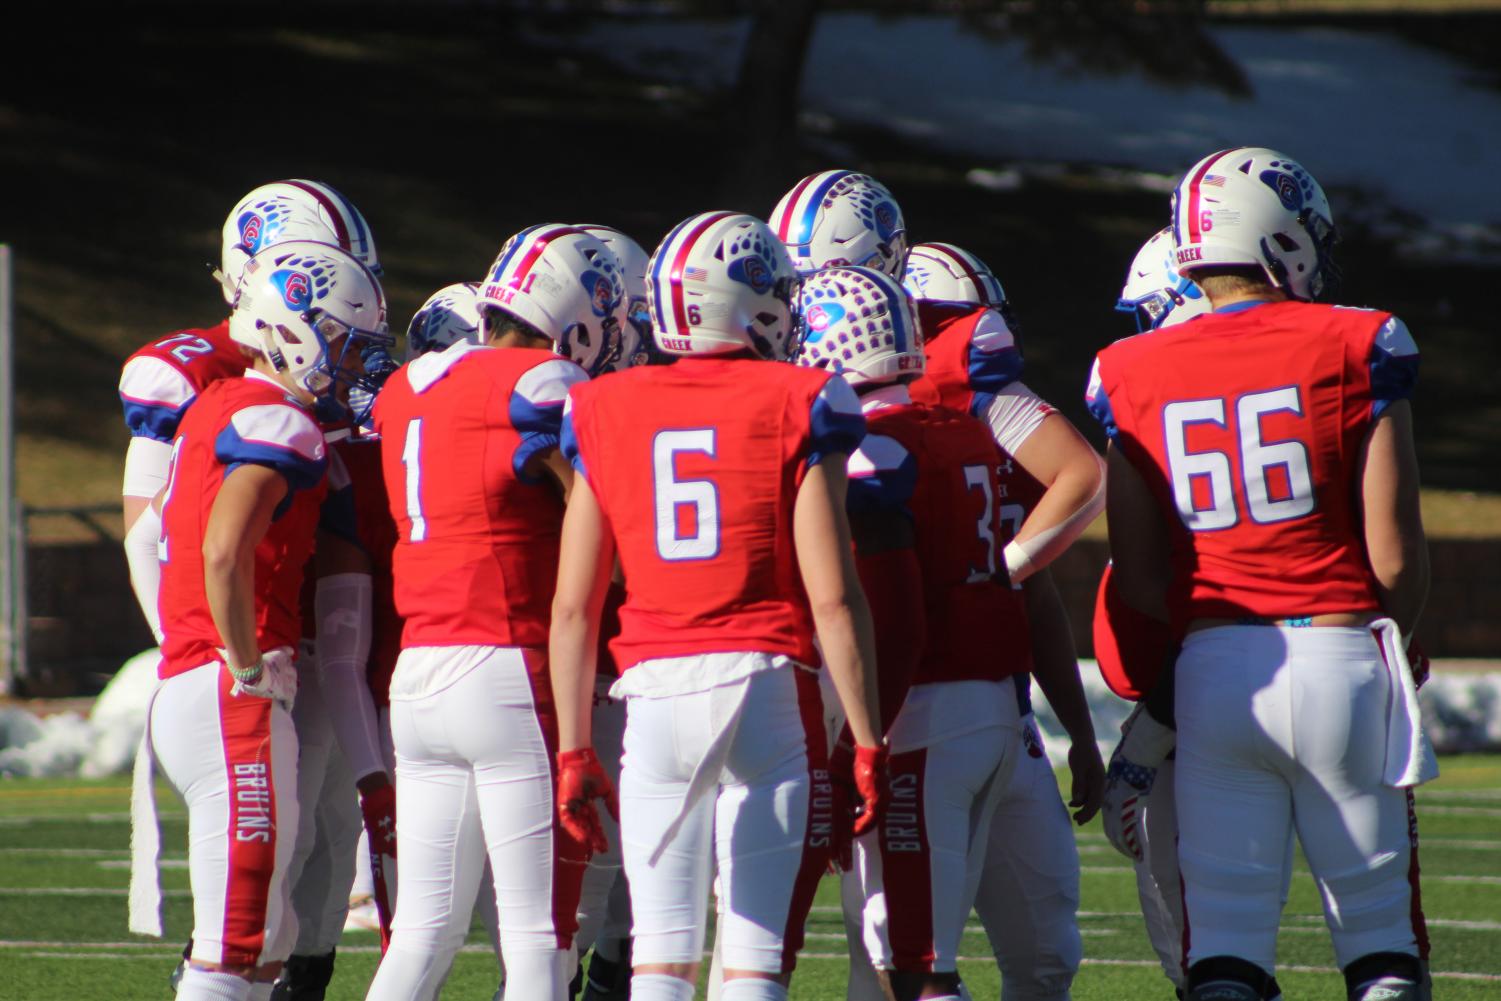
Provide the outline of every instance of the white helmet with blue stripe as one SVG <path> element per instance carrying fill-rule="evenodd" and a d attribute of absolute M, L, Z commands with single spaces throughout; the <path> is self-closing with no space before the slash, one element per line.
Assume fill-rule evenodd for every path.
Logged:
<path fill-rule="evenodd" d="M 877 385 L 912 379 L 924 373 L 924 342 L 913 301 L 901 284 L 884 272 L 862 267 L 834 267 L 817 272 L 804 281 L 799 294 L 804 333 L 797 364 L 822 369 L 841 375 L 851 386 Z"/>
<path fill-rule="evenodd" d="M 1329 202 L 1319 183 L 1301 165 L 1273 149 L 1242 147 L 1216 152 L 1196 163 L 1177 185 L 1172 197 L 1172 227 L 1178 271 L 1189 276 L 1199 268 L 1219 266 L 1259 266 L 1272 284 L 1285 290 L 1292 298 L 1308 301 L 1319 297 L 1338 281 L 1339 273 L 1332 260 L 1331 249 L 1337 238 Z"/>
<path fill-rule="evenodd" d="M 520 231 L 505 243 L 478 291 L 480 314 L 493 310 L 504 312 L 552 340 L 556 353 L 579 364 L 591 377 L 610 370 L 620 355 L 627 306 L 623 270 L 619 258 L 601 239 L 579 228 L 564 224 L 543 224 Z"/>
<path fill-rule="evenodd" d="M 783 360 L 795 349 L 797 329 L 793 296 L 797 278 L 785 247 L 766 224 L 746 214 L 718 211 L 694 216 L 675 227 L 658 247 L 648 263 L 647 298 L 657 347 L 672 355 L 714 355 L 749 349 L 763 358 Z"/>
<path fill-rule="evenodd" d="M 461 341 L 476 344 L 480 343 L 480 319 L 478 309 L 478 282 L 450 284 L 428 298 L 414 315 L 407 330 L 407 355 L 408 361 L 432 350 L 441 350 Z"/>
<path fill-rule="evenodd" d="M 866 174 L 845 170 L 829 170 L 805 177 L 782 197 L 771 216 L 771 227 L 787 246 L 795 268 L 801 275 L 832 266 L 870 267 L 897 278 L 902 275 L 908 250 L 905 223 L 898 203 L 884 186 Z"/>
<path fill-rule="evenodd" d="M 1212 310 L 1207 297 L 1192 281 L 1177 270 L 1174 261 L 1175 251 L 1170 228 L 1164 228 L 1149 239 L 1139 250 L 1130 267 L 1116 310 L 1134 314 L 1139 333 L 1183 322 Z"/>
<path fill-rule="evenodd" d="M 1007 303 L 1006 295 L 999 281 L 984 262 L 964 249 L 950 243 L 923 243 L 912 247 L 908 255 L 902 282 L 915 300 L 966 303 L 979 306 L 1000 307 Z"/>
<path fill-rule="evenodd" d="M 221 268 L 215 272 L 227 302 L 233 305 L 236 288 L 249 258 L 274 244 L 290 240 L 307 240 L 335 245 L 352 255 L 377 277 L 382 273 L 372 236 L 364 218 L 354 204 L 330 186 L 317 181 L 290 179 L 262 185 L 248 193 L 229 214 L 223 226 Z"/>

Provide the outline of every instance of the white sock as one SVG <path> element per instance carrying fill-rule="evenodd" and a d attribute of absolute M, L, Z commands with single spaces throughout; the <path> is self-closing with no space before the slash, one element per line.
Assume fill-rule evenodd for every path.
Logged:
<path fill-rule="evenodd" d="M 695 989 L 695 984 L 674 976 L 659 974 L 633 974 L 630 995 L 632 1001 L 692 1001 Z"/>
<path fill-rule="evenodd" d="M 188 965 L 179 984 L 176 996 L 179 1001 L 249 1001 L 250 982 L 233 974 L 205 970 Z"/>
<path fill-rule="evenodd" d="M 788 989 L 775 980 L 751 977 L 739 977 L 724 980 L 720 993 L 721 1001 L 788 1001 Z"/>

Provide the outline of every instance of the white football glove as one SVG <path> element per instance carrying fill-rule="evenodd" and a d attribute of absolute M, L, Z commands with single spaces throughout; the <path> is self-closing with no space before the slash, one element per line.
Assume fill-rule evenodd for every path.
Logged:
<path fill-rule="evenodd" d="M 1142 822 L 1145 800 L 1155 781 L 1158 767 L 1175 746 L 1176 732 L 1161 724 L 1146 712 L 1143 704 L 1139 703 L 1121 726 L 1122 738 L 1114 750 L 1107 769 L 1101 814 L 1105 833 L 1112 846 L 1123 855 L 1139 863 L 1145 858 Z"/>
<path fill-rule="evenodd" d="M 231 691 L 232 696 L 248 696 L 269 699 L 277 702 L 289 713 L 292 709 L 298 686 L 297 675 L 291 647 L 279 647 L 262 653 L 259 662 L 261 669 L 260 677 L 252 684 L 236 680 Z"/>

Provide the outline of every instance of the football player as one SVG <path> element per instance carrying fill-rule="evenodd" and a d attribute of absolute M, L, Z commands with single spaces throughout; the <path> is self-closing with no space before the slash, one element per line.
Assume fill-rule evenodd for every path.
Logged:
<path fill-rule="evenodd" d="M 266 998 L 297 933 L 286 880 L 297 824 L 297 742 L 290 711 L 298 683 L 292 653 L 301 634 L 297 598 L 325 491 L 326 450 L 310 408 L 356 360 L 361 344 L 384 341 L 384 298 L 377 280 L 357 259 L 332 245 L 289 240 L 262 251 L 247 262 L 227 332 L 250 363 L 242 377 L 219 379 L 203 389 L 173 439 L 169 476 L 159 498 L 163 653 L 133 794 L 135 860 L 154 864 L 158 840 L 150 789 L 151 771 L 157 764 L 188 804 L 191 839 L 189 862 L 195 917 L 191 960 L 180 981 L 178 996 L 188 1000 Z M 131 929 L 160 935 L 159 894 L 147 865 L 132 870 Z"/>
<path fill-rule="evenodd" d="M 222 378 L 238 376 L 246 370 L 245 360 L 229 335 L 227 319 L 210 328 L 182 330 L 143 346 L 125 361 L 118 388 L 131 440 L 125 460 L 122 499 L 126 552 L 134 593 L 159 644 L 162 638 L 157 603 L 159 579 L 155 548 L 160 526 L 150 503 L 165 483 L 173 438 L 184 414 L 208 384 Z M 308 180 L 289 180 L 263 185 L 246 194 L 229 214 L 223 226 L 221 268 L 214 272 L 227 304 L 233 307 L 236 288 L 247 261 L 261 250 L 288 239 L 311 240 L 335 245 L 355 256 L 379 277 L 380 266 L 368 228 L 355 206 L 328 185 Z"/>
<path fill-rule="evenodd" d="M 621 778 L 620 829 L 634 917 L 632 997 L 637 1001 L 686 1001 L 693 996 L 704 939 L 712 857 L 717 863 L 724 905 L 725 1001 L 784 1001 L 815 887 L 833 848 L 836 820 L 817 681 L 816 633 L 857 741 L 853 771 L 865 811 L 855 823 L 861 830 L 878 820 L 885 797 L 869 612 L 855 572 L 843 506 L 847 459 L 864 433 L 859 404 L 846 383 L 827 373 L 766 364 L 785 357 L 795 342 L 792 298 L 795 275 L 785 249 L 766 225 L 746 215 L 712 211 L 683 221 L 657 248 L 648 266 L 648 301 L 658 348 L 682 357 L 675 365 L 638 367 L 570 390 L 563 445 L 578 473 L 568 505 L 549 648 L 560 723 L 558 810 L 567 825 L 602 848 L 596 796 L 614 810 L 614 793 L 591 747 L 591 716 L 601 611 L 617 553 L 627 591 L 612 652 L 623 673 L 611 692 L 626 701 L 625 757 Z"/>
<path fill-rule="evenodd" d="M 1000 631 L 1020 597 L 1013 594 L 1001 565 L 1000 454 L 987 429 L 968 414 L 914 403 L 906 386 L 923 372 L 923 346 L 914 305 L 896 278 L 870 269 L 836 267 L 817 272 L 803 283 L 800 300 L 806 331 L 797 363 L 844 376 L 860 397 L 869 433 L 850 459 L 848 505 L 861 579 L 876 613 L 881 702 L 890 751 L 891 799 L 883 821 L 854 844 L 854 871 L 844 877 L 845 896 L 863 904 L 863 940 L 897 1001 L 960 998 L 956 961 L 963 929 L 972 904 L 991 813 L 1021 750 L 1020 713 L 1011 674 L 1029 665 L 1009 653 L 1018 638 Z"/>
<path fill-rule="evenodd" d="M 399 532 L 393 563 L 397 609 L 404 619 L 402 650 L 390 683 L 391 723 L 397 758 L 399 885 L 391 942 L 367 996 L 374 1001 L 433 997 L 464 937 L 487 853 L 491 867 L 510 997 L 563 1001 L 572 972 L 571 945 L 587 848 L 559 828 L 553 806 L 552 754 L 557 745 L 545 650 L 563 507 L 574 476 L 558 449 L 564 395 L 618 345 L 625 304 L 619 260 L 600 240 L 571 226 L 543 224 L 508 239 L 479 291 L 484 345 L 461 343 L 417 357 L 388 380 L 374 408 L 388 493 Z"/>
<path fill-rule="evenodd" d="M 903 280 L 917 302 L 924 333 L 928 390 L 914 387 L 917 401 L 972 413 L 991 426 L 998 445 L 1048 488 L 1045 497 L 1003 552 L 1008 572 L 1016 584 L 1060 555 L 1104 508 L 1103 477 L 1099 458 L 1068 421 L 1021 383 L 1022 356 L 1004 294 L 988 269 L 966 252 L 945 244 L 923 244 L 908 251 L 906 225 L 898 204 L 885 187 L 867 175 L 834 169 L 806 177 L 785 194 L 772 214 L 771 224 L 786 244 L 801 275 L 834 265 L 870 266 Z"/>
<path fill-rule="evenodd" d="M 1314 304 L 1338 274 L 1329 256 L 1335 231 L 1327 198 L 1308 170 L 1275 150 L 1242 147 L 1214 153 L 1193 166 L 1173 193 L 1173 228 L 1176 267 L 1206 293 L 1214 312 L 1187 324 L 1118 342 L 1099 353 L 1086 395 L 1109 438 L 1109 518 L 1114 575 L 1123 602 L 1184 637 L 1170 680 L 1177 727 L 1175 788 L 1186 921 L 1187 997 L 1256 1001 L 1266 995 L 1273 971 L 1289 829 L 1296 832 L 1323 896 L 1335 951 L 1351 1000 L 1427 998 L 1423 933 L 1411 847 L 1408 790 L 1437 773 L 1416 709 L 1415 682 L 1403 652 L 1429 585 L 1409 399 L 1417 376 L 1417 349 L 1403 322 L 1387 312 Z M 1172 732 L 1144 713 L 1125 740 L 1121 778 L 1147 787 Z"/>

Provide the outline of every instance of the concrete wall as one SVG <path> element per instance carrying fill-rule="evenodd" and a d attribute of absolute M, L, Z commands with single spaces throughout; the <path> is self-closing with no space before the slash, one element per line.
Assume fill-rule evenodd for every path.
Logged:
<path fill-rule="evenodd" d="M 28 551 L 30 630 L 28 694 L 56 696 L 97 692 L 124 660 L 154 644 L 133 599 L 123 554 L 117 543 L 80 544 L 34 545 Z M 1450 658 L 1492 658 L 1501 656 L 1501 540 L 1436 540 L 1430 543 L 1434 583 L 1419 634 L 1430 656 Z M 1071 615 L 1080 656 L 1092 656 L 1090 625 L 1095 589 L 1109 550 L 1103 541 L 1082 540 L 1053 566 L 1053 575 Z"/>

